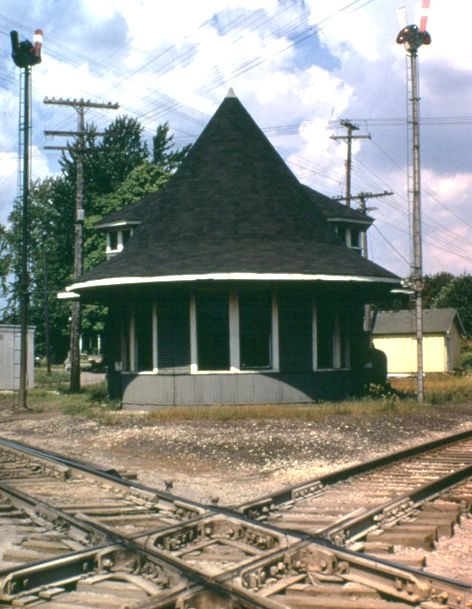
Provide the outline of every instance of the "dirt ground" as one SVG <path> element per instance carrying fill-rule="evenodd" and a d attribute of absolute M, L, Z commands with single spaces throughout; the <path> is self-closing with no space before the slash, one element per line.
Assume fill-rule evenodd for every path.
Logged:
<path fill-rule="evenodd" d="M 403 415 L 390 411 L 379 415 L 365 416 L 331 415 L 315 423 L 293 420 L 282 421 L 268 420 L 261 421 L 219 422 L 199 421 L 155 424 L 141 412 L 120 412 L 117 424 L 104 426 L 95 420 L 49 412 L 0 411 L 0 435 L 93 463 L 107 469 L 113 468 L 121 472 L 135 474 L 139 482 L 163 490 L 171 483 L 174 495 L 204 503 L 218 499 L 220 505 L 235 505 L 293 484 L 301 483 L 325 473 L 359 462 L 452 433 L 472 428 L 472 403 L 423 408 L 416 414 Z"/>

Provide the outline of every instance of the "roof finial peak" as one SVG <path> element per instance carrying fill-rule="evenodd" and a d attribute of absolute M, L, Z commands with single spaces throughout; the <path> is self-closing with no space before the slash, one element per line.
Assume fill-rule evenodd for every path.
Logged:
<path fill-rule="evenodd" d="M 230 87 L 226 96 L 228 98 L 235 98 L 236 96 L 236 95 L 232 87 Z"/>

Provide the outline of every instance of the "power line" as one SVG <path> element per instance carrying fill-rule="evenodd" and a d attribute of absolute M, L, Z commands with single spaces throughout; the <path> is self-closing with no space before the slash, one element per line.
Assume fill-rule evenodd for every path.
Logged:
<path fill-rule="evenodd" d="M 419 119 L 419 124 L 422 126 L 446 126 L 455 125 L 460 126 L 470 124 L 472 124 L 472 115 L 452 115 L 450 116 L 424 116 Z M 401 117 L 367 118 L 352 118 L 351 120 L 356 123 L 364 124 L 366 128 L 373 127 L 405 127 L 407 123 L 407 117 Z M 333 120 L 328 123 L 328 128 L 333 128 L 337 125 L 339 121 Z"/>

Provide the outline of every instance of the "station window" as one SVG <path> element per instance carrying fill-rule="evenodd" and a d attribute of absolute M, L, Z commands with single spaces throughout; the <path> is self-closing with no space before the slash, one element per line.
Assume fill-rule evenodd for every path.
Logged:
<path fill-rule="evenodd" d="M 240 348 L 240 369 L 251 369 L 272 368 L 272 296 L 269 292 L 255 293 L 250 293 L 244 293 L 239 295 L 239 326 Z"/>
<path fill-rule="evenodd" d="M 148 371 L 153 370 L 153 310 L 152 303 L 143 303 L 136 307 L 134 314 L 135 351 L 135 371 Z"/>
<path fill-rule="evenodd" d="M 326 303 L 319 303 L 316 307 L 316 333 L 315 331 L 316 340 L 315 349 L 316 359 L 315 368 L 322 369 L 330 369 L 334 367 L 334 355 L 335 351 L 334 347 L 335 335 L 335 320 L 336 318 L 334 308 L 326 305 Z"/>
<path fill-rule="evenodd" d="M 123 313 L 122 320 L 121 348 L 121 369 L 124 371 L 131 371 L 131 343 L 130 339 L 132 331 L 132 326 L 133 324 L 132 317 L 129 311 L 125 312 L 127 313 Z"/>
<path fill-rule="evenodd" d="M 228 296 L 225 292 L 221 294 L 199 294 L 196 298 L 197 353 L 197 360 L 198 370 L 208 371 L 209 370 L 229 370 L 230 363 L 229 344 L 229 307 Z"/>
<path fill-rule="evenodd" d="M 164 301 L 136 303 L 123 329 L 122 352 L 123 369 L 135 372 L 157 371 L 158 365 L 163 368 L 190 365 L 193 372 L 226 371 L 245 371 L 278 368 L 278 343 L 277 310 L 270 292 L 231 294 L 224 292 L 220 293 L 202 292 L 182 305 L 179 315 L 175 318 L 175 303 L 169 308 Z M 190 362 L 182 360 L 182 356 L 190 347 Z M 186 340 L 190 336 L 190 345 Z"/>

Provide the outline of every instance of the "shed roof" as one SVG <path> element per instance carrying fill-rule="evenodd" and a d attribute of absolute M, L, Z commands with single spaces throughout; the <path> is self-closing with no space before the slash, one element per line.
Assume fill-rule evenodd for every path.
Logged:
<path fill-rule="evenodd" d="M 210 277 L 214 279 L 268 277 L 361 281 L 382 284 L 398 284 L 397 276 L 347 248 L 328 223 L 323 213 L 314 205 L 306 188 L 302 186 L 236 97 L 229 95 L 224 100 L 166 187 L 145 197 L 137 204 L 135 212 L 146 217 L 122 251 L 85 274 L 70 290 L 79 290 L 102 285 L 117 285 L 181 280 Z M 107 216 L 107 222 L 122 218 L 118 212 Z"/>
<path fill-rule="evenodd" d="M 376 316 L 373 331 L 374 336 L 385 335 L 406 335 L 415 334 L 416 330 L 416 311 L 412 310 L 401 310 L 399 311 L 379 311 Z M 423 333 L 428 334 L 434 334 L 438 333 L 445 334 L 450 331 L 454 323 L 457 324 L 458 329 L 461 334 L 465 333 L 459 314 L 455 308 L 442 308 L 438 309 L 425 309 L 423 312 Z"/>

